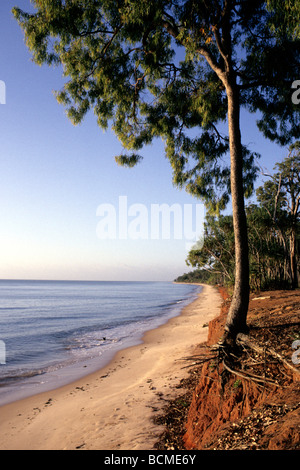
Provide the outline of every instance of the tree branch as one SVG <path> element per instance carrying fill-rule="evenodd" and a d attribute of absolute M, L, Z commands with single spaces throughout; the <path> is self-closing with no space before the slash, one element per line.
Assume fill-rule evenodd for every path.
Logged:
<path fill-rule="evenodd" d="M 82 32 L 78 31 L 78 35 L 81 37 L 85 37 L 90 35 L 99 34 L 97 33 L 106 34 L 114 34 L 114 31 L 99 29 L 97 30 L 92 31 L 88 31 Z"/>
<path fill-rule="evenodd" d="M 120 25 L 112 34 L 111 38 L 109 40 L 103 47 L 99 56 L 96 57 L 92 62 L 92 69 L 84 78 L 84 80 L 88 79 L 89 77 L 93 75 L 96 69 L 96 63 L 102 58 L 103 58 L 111 44 L 121 29 L 122 29 L 123 25 Z M 132 50 L 131 49 L 128 53 L 132 52 Z"/>
<path fill-rule="evenodd" d="M 220 53 L 224 60 L 224 61 L 228 67 L 228 61 L 228 53 L 227 55 L 223 47 L 220 35 L 219 29 L 220 28 L 216 27 L 213 29 L 216 42 L 216 43 Z"/>
<path fill-rule="evenodd" d="M 213 69 L 220 79 L 224 84 L 225 86 L 226 78 L 225 73 L 215 60 L 213 56 L 209 50 L 204 46 L 203 46 L 199 48 L 195 51 L 197 52 L 205 58 L 212 69 Z M 179 29 L 175 23 L 175 21 L 172 21 L 172 23 L 166 19 L 162 19 L 162 26 L 166 29 L 169 34 L 177 40 L 178 40 L 179 30 Z M 173 19 L 170 15 L 166 15 L 169 19 L 173 20 Z"/>
<path fill-rule="evenodd" d="M 176 39 L 178 39 L 177 38 L 179 34 L 179 30 L 177 26 L 173 23 L 172 25 L 168 20 L 164 19 L 162 22 L 162 26 L 166 29 L 168 33 Z"/>
<path fill-rule="evenodd" d="M 227 81 L 225 73 L 215 60 L 213 56 L 209 50 L 205 47 L 203 46 L 196 50 L 199 53 L 204 57 L 212 69 L 218 76 L 221 81 L 222 81 L 224 85 L 226 85 Z"/>

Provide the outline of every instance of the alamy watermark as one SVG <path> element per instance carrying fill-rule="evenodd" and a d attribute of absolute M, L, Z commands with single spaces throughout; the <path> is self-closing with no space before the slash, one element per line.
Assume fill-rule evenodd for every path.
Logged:
<path fill-rule="evenodd" d="M 292 354 L 292 360 L 293 364 L 297 365 L 300 364 L 300 340 L 295 340 L 292 344 L 292 349 L 296 351 Z"/>
<path fill-rule="evenodd" d="M 147 206 L 144 204 L 136 203 L 129 205 L 127 196 L 119 196 L 118 205 L 107 203 L 100 204 L 97 209 L 96 214 L 100 219 L 97 225 L 96 233 L 98 238 L 102 240 L 169 240 L 183 240 L 188 245 L 197 243 L 197 248 L 200 248 L 203 240 L 205 211 L 203 204 L 183 204 L 175 203 L 171 205 L 165 203 L 161 204 L 151 204 Z"/>
<path fill-rule="evenodd" d="M 5 365 L 6 363 L 6 345 L 4 341 L 0 340 L 0 365 Z"/>
<path fill-rule="evenodd" d="M 4 81 L 0 80 L 0 104 L 1 104 L 5 105 L 6 103 L 6 85 Z"/>
<path fill-rule="evenodd" d="M 300 104 L 300 80 L 296 80 L 292 83 L 291 88 L 297 90 L 293 92 L 292 95 L 291 100 L 292 98 L 292 103 L 296 105 Z"/>

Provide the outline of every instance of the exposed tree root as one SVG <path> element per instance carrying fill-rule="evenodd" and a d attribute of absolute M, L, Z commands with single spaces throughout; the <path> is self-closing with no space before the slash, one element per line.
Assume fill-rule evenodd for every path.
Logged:
<path fill-rule="evenodd" d="M 254 339 L 247 335 L 240 333 L 239 335 L 238 333 L 236 340 L 237 344 L 243 347 L 247 347 L 253 350 L 264 357 L 267 354 L 271 355 L 274 358 L 283 364 L 286 368 L 290 369 L 293 373 L 300 376 L 300 371 L 293 366 L 287 361 L 278 353 L 273 349 L 269 347 L 263 347 L 258 344 Z"/>
<path fill-rule="evenodd" d="M 225 360 L 223 360 L 223 366 L 226 370 L 235 375 L 244 379 L 264 384 L 264 385 L 268 384 L 273 385 L 278 387 L 279 386 L 277 383 L 270 379 L 265 377 L 252 374 L 248 373 L 250 372 L 244 373 L 246 372 L 241 373 L 240 371 L 233 370 L 232 368 L 227 365 Z"/>
<path fill-rule="evenodd" d="M 300 377 L 300 371 L 291 364 L 272 348 L 264 344 L 262 345 L 252 337 L 243 333 L 239 333 L 236 338 L 235 345 L 225 343 L 223 339 L 209 348 L 217 355 L 210 358 L 216 360 L 218 364 L 222 364 L 224 369 L 231 374 L 244 379 L 255 382 L 264 387 L 268 386 L 277 387 L 284 387 L 284 385 L 279 383 L 278 377 L 267 377 L 266 370 L 271 365 L 276 365 L 280 368 L 280 372 L 284 378 L 290 378 L 291 371 L 296 377 Z M 201 364 L 209 360 L 208 356 L 199 359 L 197 364 Z M 261 374 L 253 373 L 252 369 L 258 367 Z M 253 352 L 260 357 L 253 357 Z M 243 354 L 248 356 L 242 358 Z M 270 355 L 273 361 L 270 361 Z"/>

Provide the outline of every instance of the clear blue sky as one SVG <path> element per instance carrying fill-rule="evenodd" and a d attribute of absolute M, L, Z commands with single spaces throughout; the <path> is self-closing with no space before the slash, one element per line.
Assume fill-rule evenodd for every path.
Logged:
<path fill-rule="evenodd" d="M 118 208 L 119 196 L 127 196 L 128 206 L 139 203 L 150 209 L 151 204 L 199 204 L 194 198 L 173 186 L 170 165 L 164 156 L 163 145 L 159 141 L 143 151 L 144 160 L 136 168 L 128 169 L 117 166 L 113 157 L 121 152 L 121 145 L 110 131 L 105 133 L 97 127 L 95 117 L 91 113 L 80 126 L 74 127 L 66 117 L 64 109 L 55 100 L 52 91 L 61 89 L 63 81 L 60 68 L 39 67 L 32 62 L 23 39 L 23 34 L 11 13 L 11 8 L 16 5 L 26 10 L 30 8 L 29 0 L 4 0 L 0 6 L 1 37 L 0 46 L 1 65 L 0 79 L 6 83 L 6 105 L 0 104 L 1 131 L 0 150 L 0 278 L 23 279 L 134 280 L 171 280 L 190 269 L 184 264 L 188 249 L 184 240 L 100 240 L 96 232 L 99 219 L 96 214 L 98 205 L 111 204 Z M 261 165 L 271 171 L 277 161 L 281 161 L 286 155 L 286 150 L 265 140 L 256 128 L 254 116 L 242 113 L 242 130 L 243 142 L 250 145 L 251 149 L 262 154 Z"/>

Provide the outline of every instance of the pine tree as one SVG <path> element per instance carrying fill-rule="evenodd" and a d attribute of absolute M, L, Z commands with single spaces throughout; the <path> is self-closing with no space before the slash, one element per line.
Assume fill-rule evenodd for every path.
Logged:
<path fill-rule="evenodd" d="M 246 321 L 249 297 L 249 270 L 247 232 L 244 197 L 251 192 L 256 173 L 253 154 L 241 143 L 240 110 L 244 106 L 251 112 L 260 112 L 258 126 L 265 136 L 285 145 L 296 137 L 299 127 L 299 109 L 291 100 L 291 86 L 299 71 L 299 16 L 298 1 L 225 0 L 34 0 L 35 13 L 26 13 L 17 8 L 12 11 L 25 32 L 27 45 L 32 52 L 34 61 L 39 64 L 62 65 L 67 82 L 57 96 L 58 101 L 66 106 L 69 118 L 77 125 L 92 108 L 101 128 L 111 126 L 127 152 L 117 157 L 118 164 L 133 166 L 141 159 L 141 148 L 159 136 L 165 143 L 165 152 L 172 166 L 175 183 L 206 202 L 209 209 L 216 212 L 224 208 L 231 195 L 235 241 L 235 288 L 226 326 L 227 337 L 233 340 L 237 333 L 247 330 Z M 219 125 L 228 120 L 228 135 L 222 135 Z M 225 160 L 229 151 L 230 162 Z"/>

